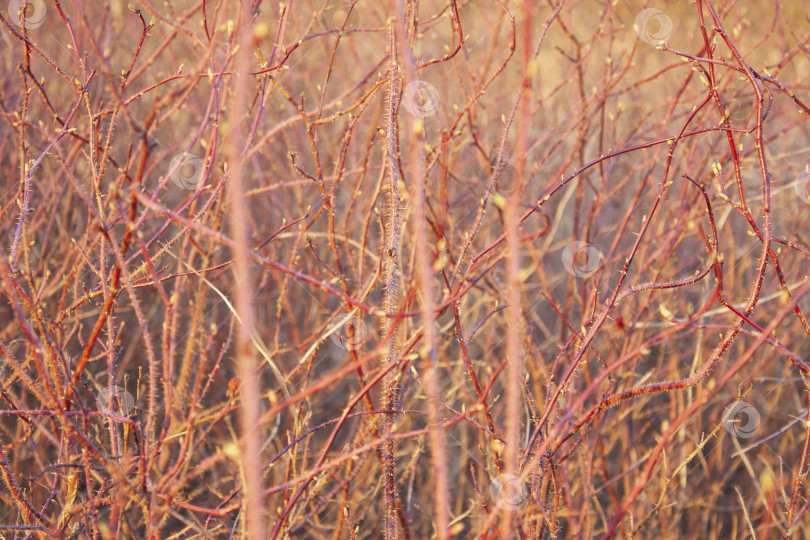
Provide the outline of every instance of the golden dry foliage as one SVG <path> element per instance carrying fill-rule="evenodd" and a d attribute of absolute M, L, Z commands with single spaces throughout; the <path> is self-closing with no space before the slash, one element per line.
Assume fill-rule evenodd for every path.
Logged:
<path fill-rule="evenodd" d="M 743 538 L 810 537 L 808 465 L 810 393 L 810 237 L 810 20 L 803 2 L 528 0 L 166 1 L 13 0 L 0 4 L 0 229 L 0 538 L 329 538 Z"/>

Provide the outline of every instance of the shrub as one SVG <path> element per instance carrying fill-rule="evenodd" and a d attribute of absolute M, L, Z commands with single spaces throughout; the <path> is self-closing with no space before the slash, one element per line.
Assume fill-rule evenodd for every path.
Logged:
<path fill-rule="evenodd" d="M 109 538 L 540 538 L 610 536 L 807 536 L 809 421 L 807 280 L 810 161 L 807 85 L 810 21 L 799 3 L 715 3 L 551 2 L 235 2 L 107 3 L 13 0 L 1 14 L 0 155 L 5 172 L 0 214 L 4 243 L 0 264 L 0 478 L 0 534 L 10 537 Z"/>

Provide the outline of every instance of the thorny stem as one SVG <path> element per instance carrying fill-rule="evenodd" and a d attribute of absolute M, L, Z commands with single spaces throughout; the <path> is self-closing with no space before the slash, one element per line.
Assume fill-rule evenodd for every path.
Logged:
<path fill-rule="evenodd" d="M 808 449 L 807 268 L 807 176 L 806 15 L 795 2 L 765 1 L 755 14 L 737 0 L 666 5 L 644 29 L 642 5 L 588 0 L 507 3 L 309 2 L 271 6 L 263 1 L 140 4 L 129 12 L 110 5 L 23 0 L 17 13 L 0 14 L 0 157 L 9 172 L 0 205 L 5 247 L 0 264 L 0 529 L 33 537 L 438 538 L 531 538 L 680 535 L 708 528 L 718 537 L 744 529 L 760 535 L 807 536 Z M 757 433 L 743 449 L 719 415 L 732 399 L 748 401 L 763 416 Z M 576 240 L 592 243 L 599 263 L 584 277 L 567 267 L 560 252 Z M 180 152 L 200 158 L 203 183 L 189 190 L 174 184 L 183 167 L 169 163 Z M 355 313 L 378 322 L 348 350 L 336 330 Z M 436 109 L 421 117 L 405 99 L 413 83 L 433 84 Z M 496 489 L 498 475 L 518 475 L 515 505 Z M 102 399 L 105 384 L 125 387 L 133 399 Z M 42 3 L 46 16 L 39 31 L 24 21 Z M 668 19 L 674 24 L 665 44 L 656 42 Z M 112 400 L 132 410 L 102 411 Z"/>
<path fill-rule="evenodd" d="M 381 333 L 389 339 L 384 351 L 383 365 L 388 366 L 393 362 L 396 354 L 396 321 L 391 317 L 397 310 L 397 276 L 400 223 L 399 175 L 397 149 L 397 120 L 400 67 L 398 60 L 398 42 L 395 22 L 392 18 L 389 22 L 389 80 L 388 101 L 386 109 L 387 121 L 385 137 L 385 160 L 387 168 L 387 186 L 388 196 L 386 210 L 387 214 L 386 237 L 384 257 L 384 285 L 383 308 L 387 315 L 383 320 Z M 397 539 L 396 504 L 396 480 L 394 456 L 394 441 L 390 439 L 385 442 L 383 453 L 384 469 L 385 534 L 387 540 Z M 385 408 L 389 411 L 396 409 L 399 391 L 399 373 L 390 370 L 383 382 Z M 392 432 L 396 414 L 389 412 L 384 417 L 383 435 Z"/>

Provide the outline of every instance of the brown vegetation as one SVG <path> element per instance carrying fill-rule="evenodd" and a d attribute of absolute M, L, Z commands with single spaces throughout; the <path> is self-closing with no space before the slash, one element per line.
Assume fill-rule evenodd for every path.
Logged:
<path fill-rule="evenodd" d="M 12 0 L 0 17 L 0 161 L 4 172 L 0 205 L 0 538 L 320 538 L 809 537 L 810 529 L 809 241 L 810 189 L 810 19 L 801 2 L 528 0 L 516 1 L 171 1 Z"/>

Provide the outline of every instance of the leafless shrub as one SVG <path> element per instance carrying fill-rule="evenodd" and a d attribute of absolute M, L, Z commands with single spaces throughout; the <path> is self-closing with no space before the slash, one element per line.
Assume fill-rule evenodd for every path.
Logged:
<path fill-rule="evenodd" d="M 232 2 L 108 3 L 14 0 L 0 14 L 0 162 L 5 172 L 0 217 L 4 240 L 0 263 L 0 536 L 15 538 L 543 538 L 608 536 L 805 537 L 810 533 L 807 454 L 810 444 L 807 319 L 810 141 L 807 121 L 810 21 L 800 3 L 646 3 L 569 0 L 541 2 Z"/>

